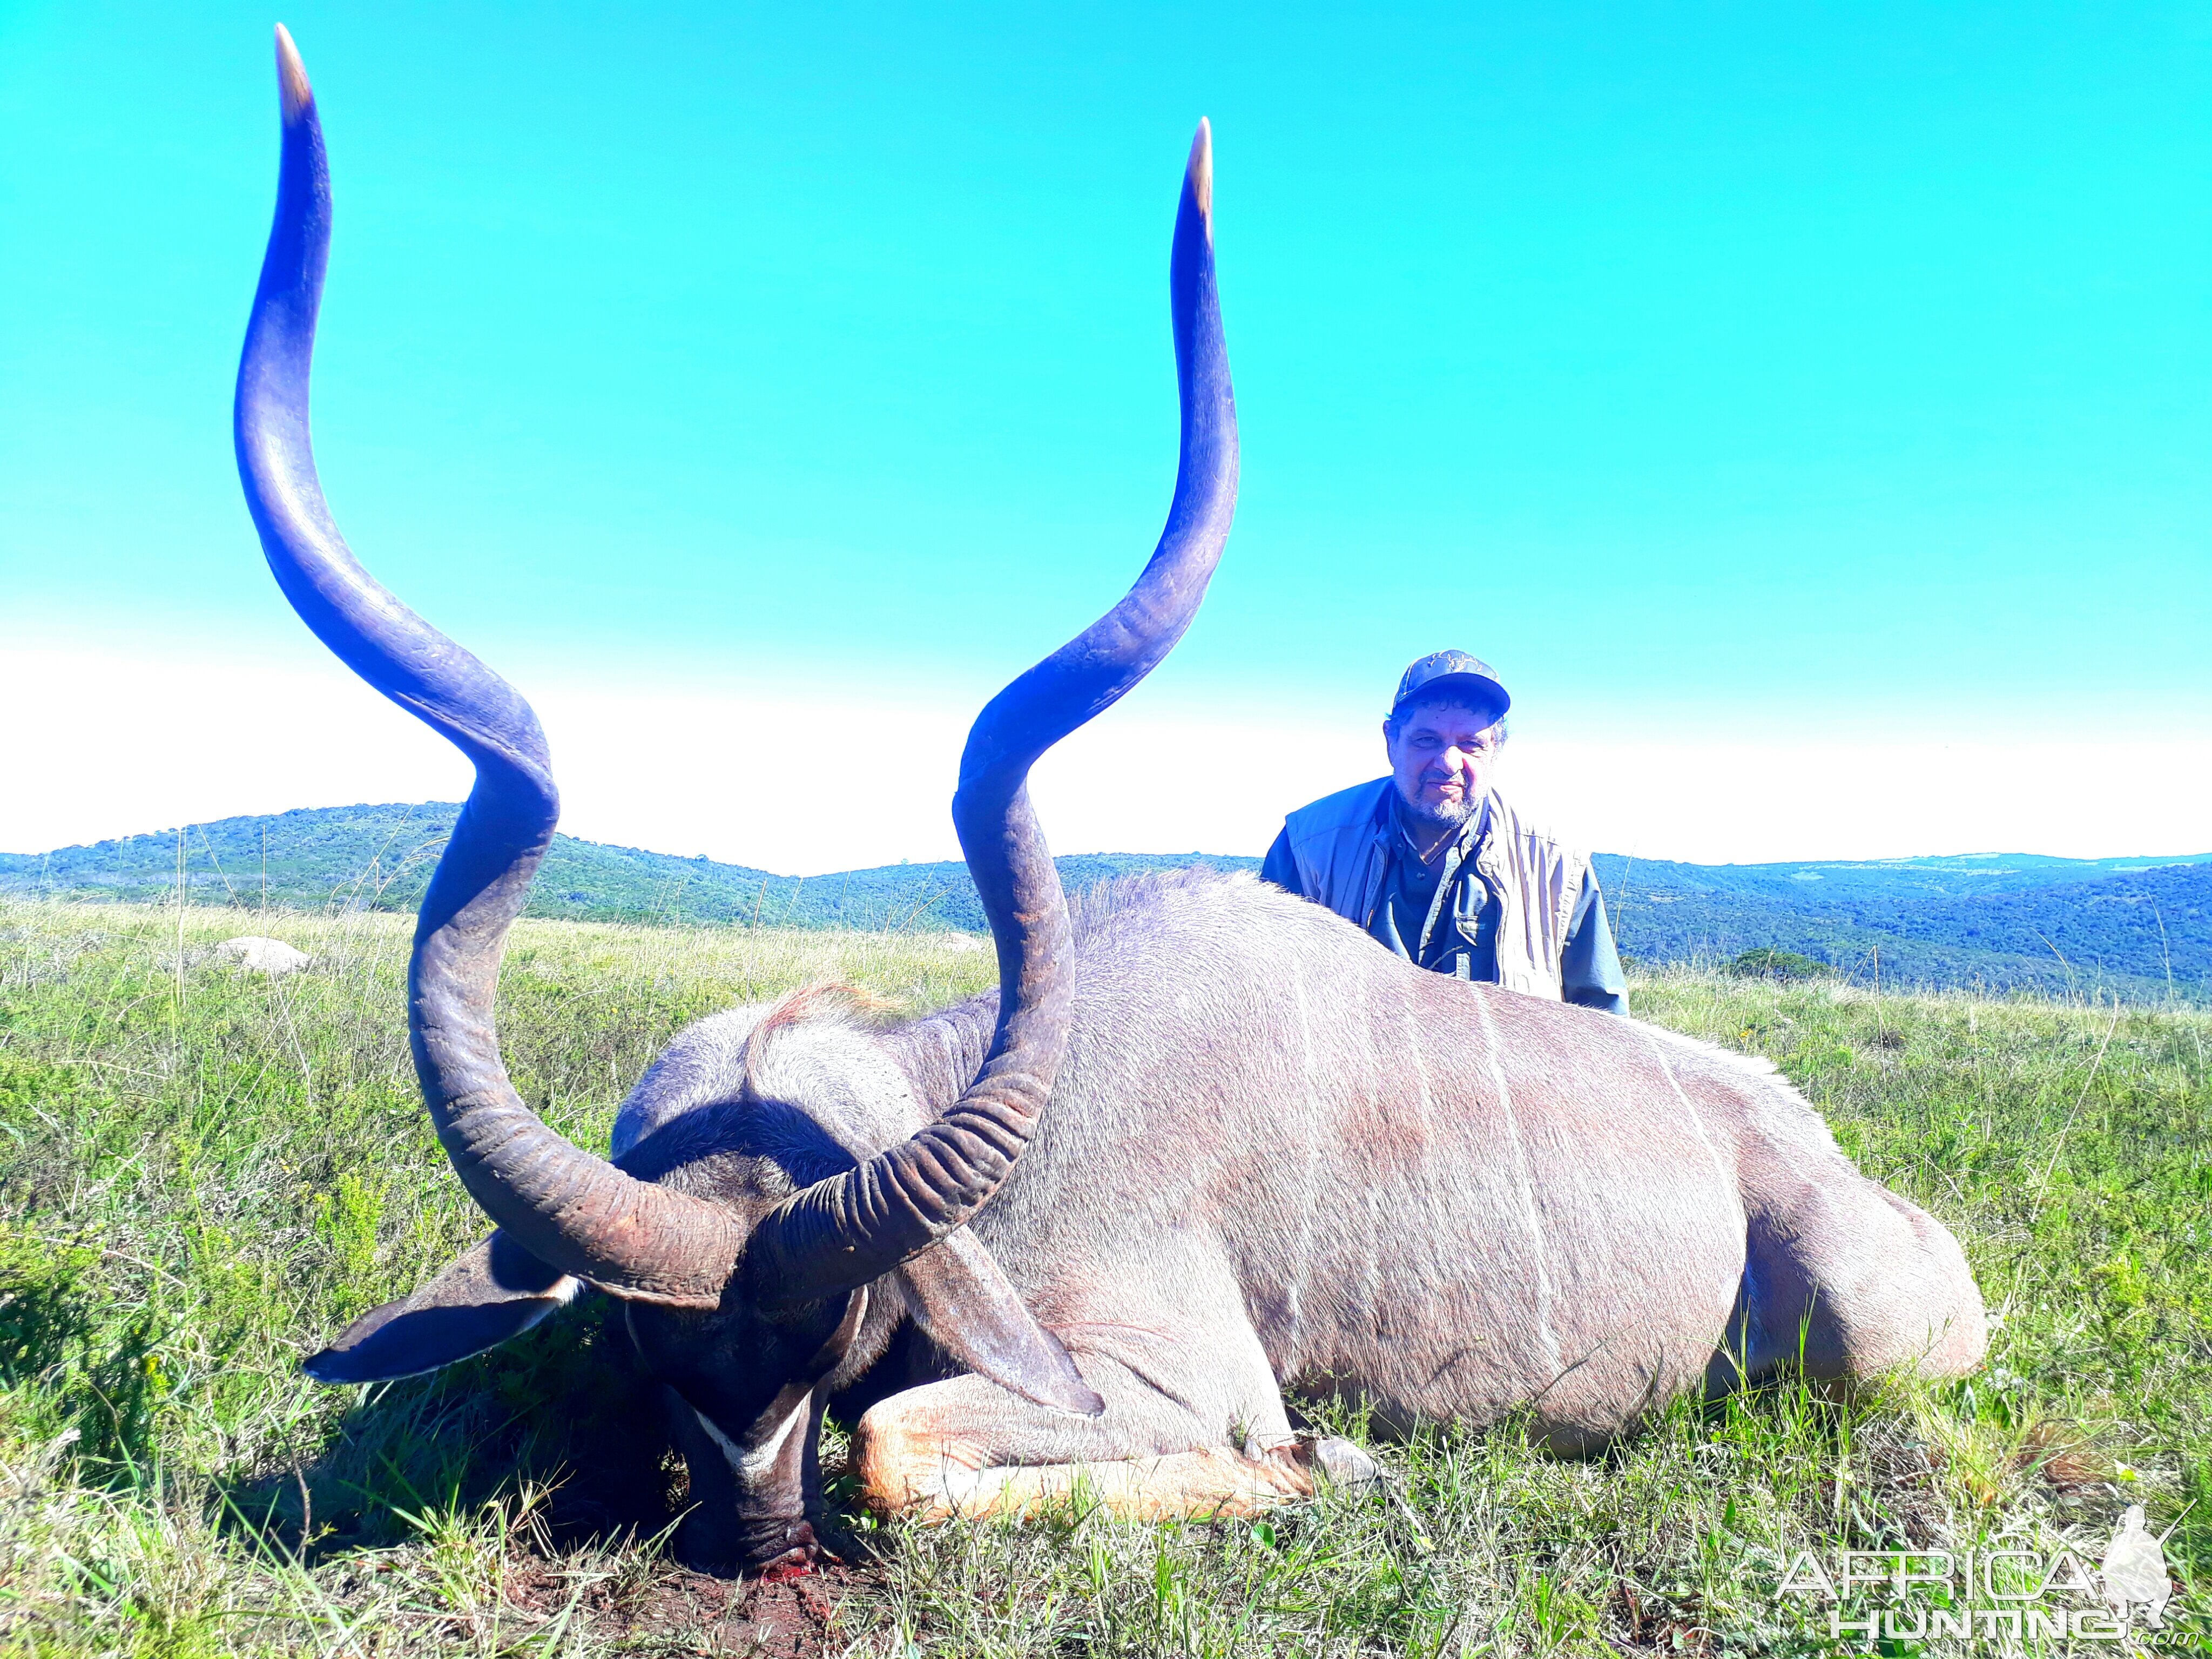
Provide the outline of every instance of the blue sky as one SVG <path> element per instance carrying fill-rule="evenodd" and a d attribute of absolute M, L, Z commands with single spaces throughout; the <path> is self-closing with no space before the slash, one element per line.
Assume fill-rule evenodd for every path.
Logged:
<path fill-rule="evenodd" d="M 1838 846 L 1833 811 L 1803 799 L 1757 846 L 1577 793 L 1598 841 L 1644 832 L 1680 856 L 1950 851 L 1947 832 L 2035 850 L 2157 852 L 2206 800 L 2149 773 L 2198 763 L 2212 715 L 2212 7 L 1074 8 L 530 8 L 288 5 L 325 117 L 337 211 L 314 408 L 325 483 L 353 545 L 392 587 L 538 695 L 635 694 L 818 702 L 832 743 L 936 753 L 942 725 L 1107 604 L 1151 549 L 1172 481 L 1174 418 L 1164 268 L 1182 152 L 1200 114 L 1215 123 L 1220 275 L 1244 440 L 1238 526 L 1206 613 L 1130 716 L 1164 728 L 1220 713 L 1235 728 L 1188 756 L 1171 793 L 1223 787 L 1259 823 L 1328 784 L 1340 731 L 1363 743 L 1403 661 L 1453 642 L 1500 666 L 1535 770 L 1618 744 L 1766 753 L 1890 741 L 2033 758 L 2125 738 L 2142 797 L 2101 800 L 2094 836 L 2057 846 L 2026 779 L 1996 817 L 1916 813 L 1911 789 Z M 274 191 L 276 120 L 266 8 L 0 4 L 0 647 L 167 661 L 185 703 L 216 659 L 321 672 L 258 559 L 229 454 L 228 387 Z M 310 787 L 236 702 L 193 715 L 244 811 Z M 104 796 L 74 773 L 40 793 L 156 823 L 221 809 L 222 789 Z M 144 734 L 43 678 L 88 773 Z M 640 840 L 678 783 L 607 776 Z M 872 831 L 891 857 L 946 842 L 935 806 L 920 829 Z M 0 836 L 26 850 L 76 821 L 25 811 Z M 1189 839 L 1230 831 L 1194 801 Z"/>

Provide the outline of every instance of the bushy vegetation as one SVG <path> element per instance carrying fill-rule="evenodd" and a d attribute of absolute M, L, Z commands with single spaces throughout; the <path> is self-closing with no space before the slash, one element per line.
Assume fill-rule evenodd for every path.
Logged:
<path fill-rule="evenodd" d="M 1573 1464 L 1531 1453 L 1512 1433 L 1437 1430 L 1376 1449 L 1390 1485 L 1247 1522 L 1142 1527 L 1074 1511 L 1037 1525 L 862 1528 L 876 1559 L 829 1579 L 734 1590 L 671 1566 L 660 1542 L 684 1494 L 617 1334 L 592 1299 L 507 1348 L 436 1376 L 359 1391 L 315 1388 L 295 1363 L 348 1320 L 404 1289 L 483 1230 L 427 1129 L 405 1052 L 402 982 L 408 923 L 381 915 L 264 924 L 317 957 L 313 971 L 280 980 L 246 975 L 206 954 L 239 921 L 209 910 L 0 902 L 0 1651 L 42 1655 L 281 1653 L 1443 1654 L 1827 1650 L 1824 1607 L 1775 1595 L 1784 1565 L 1797 1550 L 2071 1542 L 2094 1561 L 2125 1504 L 2144 1503 L 2183 1587 L 2160 1641 L 2179 1650 L 2203 1642 L 2212 1560 L 2212 1142 L 2204 1014 L 2178 1009 L 1875 995 L 1844 983 L 1674 974 L 1635 981 L 1641 1015 L 1774 1060 L 1807 1091 L 1864 1167 L 1931 1208 L 1962 1237 L 1997 1321 L 1989 1367 L 1962 1384 L 1885 1387 L 1844 1402 L 1787 1386 L 1708 1409 L 1682 1402 L 1610 1457 Z M 581 1144 L 603 1147 L 616 1102 L 668 1035 L 708 1010 L 836 975 L 917 1010 L 988 983 L 991 956 L 965 936 L 637 928 L 538 922 L 518 928 L 501 997 L 511 1067 L 529 1103 Z"/>
<path fill-rule="evenodd" d="M 2136 860 L 1992 855 L 1801 865 L 1699 866 L 1597 854 L 1594 863 L 1604 883 L 1620 949 L 1644 963 L 1718 966 L 1753 949 L 1801 955 L 1871 988 L 1953 988 L 1984 993 L 2032 989 L 2071 998 L 2118 995 L 2136 1001 L 2212 1000 L 2212 854 L 2152 869 Z M 316 808 L 229 819 L 35 854 L 0 854 L 0 897 L 166 902 L 181 891 L 196 903 L 253 911 L 271 908 L 320 915 L 359 908 L 413 913 L 459 808 L 452 802 Z M 804 878 L 557 836 L 532 889 L 529 915 L 549 919 L 757 927 L 981 932 L 985 925 L 973 883 L 960 862 L 890 865 Z M 1133 872 L 1193 866 L 1256 871 L 1257 857 L 1193 854 L 1074 854 L 1054 860 L 1071 893 Z"/>
<path fill-rule="evenodd" d="M 1763 978 L 1789 982 L 1832 977 L 1835 971 L 1826 964 L 1796 952 L 1760 946 L 1741 953 L 1729 963 L 1728 971 L 1738 978 Z"/>
<path fill-rule="evenodd" d="M 430 802 L 307 809 L 233 818 L 34 854 L 0 854 L 0 896 L 58 900 L 167 902 L 182 891 L 191 902 L 257 912 L 271 908 L 319 915 L 362 909 L 413 914 L 459 811 L 458 803 Z M 604 844 L 557 833 L 532 885 L 527 915 L 539 918 L 648 924 L 908 932 L 984 931 L 981 902 L 964 865 L 957 861 L 885 866 L 803 878 L 714 860 Z M 1076 854 L 1054 860 L 1071 893 L 1121 875 L 1190 866 L 1256 870 L 1258 859 L 1194 854 Z"/>
<path fill-rule="evenodd" d="M 1750 950 L 1773 949 L 1808 957 L 1872 988 L 1965 988 L 1979 992 L 2039 991 L 2067 998 L 2112 997 L 2154 1002 L 2212 998 L 2212 862 L 2203 859 L 2152 868 L 2111 868 L 2121 860 L 1973 858 L 1911 859 L 1861 865 L 1707 866 L 1598 857 L 1621 947 L 1648 961 L 1723 964 Z"/>

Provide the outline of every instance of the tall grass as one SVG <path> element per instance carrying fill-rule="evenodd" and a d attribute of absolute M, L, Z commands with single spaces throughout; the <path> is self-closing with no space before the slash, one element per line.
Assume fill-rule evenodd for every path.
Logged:
<path fill-rule="evenodd" d="M 1512 1433 L 1436 1430 L 1378 1449 L 1389 1486 L 1243 1523 L 1132 1526 L 1077 1507 L 1033 1526 L 867 1527 L 874 1564 L 797 1602 L 698 1581 L 668 1565 L 658 1541 L 684 1494 L 623 1343 L 589 1301 L 514 1345 L 439 1376 L 365 1390 L 322 1390 L 298 1375 L 297 1359 L 483 1232 L 421 1113 L 404 1038 L 404 921 L 376 915 L 255 921 L 315 956 L 315 971 L 281 980 L 244 975 L 206 954 L 241 919 L 219 911 L 0 903 L 0 1650 L 47 1654 L 746 1651 L 749 1644 L 890 1654 L 1411 1654 L 1826 1650 L 1825 1608 L 1774 1594 L 1796 1550 L 2069 1540 L 2094 1558 L 2125 1503 L 2146 1503 L 2184 1585 L 2166 1643 L 2198 1641 L 2212 1549 L 2212 1270 L 2205 1249 L 2212 1134 L 2203 1013 L 1922 997 L 1680 973 L 1633 986 L 1644 1017 L 1777 1060 L 1870 1171 L 1928 1206 L 1960 1234 L 1999 1320 L 1989 1368 L 1960 1385 L 1877 1389 L 1843 1403 L 1790 1386 L 1708 1409 L 1683 1402 L 1608 1458 L 1572 1464 L 1532 1454 Z M 615 1103 L 669 1035 L 702 1012 L 836 975 L 918 1010 L 988 984 L 991 957 L 967 938 L 522 924 L 502 982 L 501 1018 L 514 1080 L 531 1105 L 583 1146 L 604 1146 Z"/>

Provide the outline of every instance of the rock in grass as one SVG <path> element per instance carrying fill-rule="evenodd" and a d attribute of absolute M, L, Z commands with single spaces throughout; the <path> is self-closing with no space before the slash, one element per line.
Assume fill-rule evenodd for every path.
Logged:
<path fill-rule="evenodd" d="M 248 971 L 277 977 L 312 967 L 313 957 L 282 941 L 261 936 L 240 936 L 222 941 L 213 948 L 216 957 L 232 963 Z"/>

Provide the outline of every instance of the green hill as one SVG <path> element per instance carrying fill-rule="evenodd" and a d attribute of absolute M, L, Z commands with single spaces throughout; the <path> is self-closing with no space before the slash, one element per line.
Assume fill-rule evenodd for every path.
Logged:
<path fill-rule="evenodd" d="M 144 902 L 173 898 L 181 879 L 193 903 L 277 908 L 316 913 L 353 909 L 414 910 L 459 810 L 458 803 L 434 802 L 313 809 L 229 819 L 35 854 L 0 854 L 0 894 L 58 898 Z M 543 918 L 902 931 L 984 929 L 980 902 L 962 863 L 902 864 L 801 878 L 745 866 L 597 843 L 558 833 L 533 885 L 528 915 Z M 1251 858 L 1102 854 L 1063 857 L 1056 862 L 1071 892 L 1119 875 L 1199 864 L 1223 869 L 1257 869 Z"/>
<path fill-rule="evenodd" d="M 1759 948 L 1796 952 L 1858 981 L 2141 998 L 2212 998 L 2212 855 L 2083 860 L 2001 854 L 1799 864 L 1703 866 L 1597 855 L 1623 951 L 1644 963 L 1724 963 Z M 0 894 L 149 902 L 185 890 L 195 903 L 315 912 L 414 909 L 459 809 L 453 802 L 362 805 L 240 817 L 33 854 L 0 854 Z M 805 878 L 557 836 L 532 890 L 529 913 L 538 917 L 696 925 L 908 931 L 982 929 L 981 910 L 964 866 L 956 862 L 896 865 Z M 1057 860 L 1072 892 L 1121 874 L 1193 865 L 1255 871 L 1253 856 L 1192 854 L 1078 854 Z"/>
<path fill-rule="evenodd" d="M 2099 990 L 2134 997 L 2212 996 L 2212 856 L 2076 860 L 2028 855 L 1982 855 L 1854 863 L 1711 866 L 1636 860 L 1601 854 L 1596 860 L 1623 950 L 1644 961 L 1719 963 L 1758 948 L 1796 951 L 1858 981 L 2080 994 Z"/>

